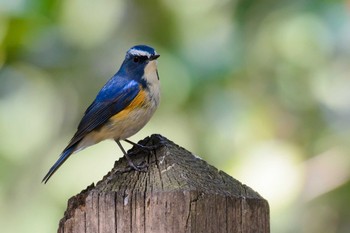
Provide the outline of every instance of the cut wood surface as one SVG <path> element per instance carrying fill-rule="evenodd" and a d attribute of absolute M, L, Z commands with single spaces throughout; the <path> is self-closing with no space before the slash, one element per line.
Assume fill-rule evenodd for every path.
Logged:
<path fill-rule="evenodd" d="M 269 232 L 269 209 L 268 202 L 252 189 L 238 181 L 160 135 L 151 135 L 138 143 L 142 145 L 160 145 L 150 153 L 135 147 L 128 152 L 135 163 L 141 163 L 144 159 L 149 164 L 147 171 L 143 172 L 129 170 L 124 157 L 115 163 L 114 168 L 100 181 L 96 185 L 92 185 L 69 200 L 67 209 L 59 224 L 58 233 L 180 233 L 184 232 L 201 233 L 234 233 L 238 232 L 265 233 Z"/>

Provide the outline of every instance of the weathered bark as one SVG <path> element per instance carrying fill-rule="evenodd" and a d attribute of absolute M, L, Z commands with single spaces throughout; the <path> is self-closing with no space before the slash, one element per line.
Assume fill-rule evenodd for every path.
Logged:
<path fill-rule="evenodd" d="M 131 232 L 150 233 L 175 233 L 190 232 L 195 233 L 204 232 L 222 233 L 250 232 L 255 233 L 260 232 L 265 233 L 269 232 L 269 205 L 258 193 L 197 157 L 163 137 L 159 135 L 153 135 L 138 143 L 145 145 L 163 145 L 151 152 L 147 152 L 134 148 L 129 152 L 136 164 L 145 159 L 149 165 L 147 172 L 125 171 L 128 165 L 124 157 L 115 163 L 114 167 L 96 186 L 92 185 L 82 192 L 69 200 L 67 209 L 64 216 L 60 221 L 58 233 L 103 233 L 110 232 L 127 233 Z"/>

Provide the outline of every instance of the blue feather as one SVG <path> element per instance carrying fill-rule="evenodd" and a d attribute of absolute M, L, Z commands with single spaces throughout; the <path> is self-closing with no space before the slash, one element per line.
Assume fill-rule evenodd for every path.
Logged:
<path fill-rule="evenodd" d="M 73 145 L 72 147 L 65 149 L 62 153 L 59 158 L 56 162 L 50 169 L 49 171 L 45 176 L 42 181 L 42 182 L 47 183 L 47 182 L 50 178 L 57 170 L 68 158 L 74 151 L 75 147 Z"/>

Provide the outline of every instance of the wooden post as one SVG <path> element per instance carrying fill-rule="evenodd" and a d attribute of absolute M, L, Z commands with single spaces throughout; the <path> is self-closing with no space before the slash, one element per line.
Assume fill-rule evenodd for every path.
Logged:
<path fill-rule="evenodd" d="M 134 147 L 129 152 L 134 161 L 139 163 L 145 159 L 149 165 L 147 172 L 125 171 L 128 165 L 124 157 L 115 163 L 114 168 L 100 181 L 95 185 L 90 186 L 79 194 L 69 200 L 67 209 L 59 224 L 58 233 L 191 233 L 260 233 L 269 233 L 269 209 L 268 202 L 262 198 L 259 194 L 223 172 L 218 170 L 204 161 L 160 135 L 153 135 L 139 142 L 142 145 L 163 145 L 150 153 Z"/>

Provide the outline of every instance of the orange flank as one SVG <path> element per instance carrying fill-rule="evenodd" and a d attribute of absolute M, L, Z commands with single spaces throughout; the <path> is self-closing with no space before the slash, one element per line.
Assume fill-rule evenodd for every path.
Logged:
<path fill-rule="evenodd" d="M 148 118 L 145 116 L 143 111 L 140 112 L 141 109 L 147 105 L 147 93 L 141 89 L 138 94 L 128 106 L 124 109 L 113 116 L 99 130 L 95 130 L 89 133 L 84 139 L 81 145 L 83 148 L 109 138 L 116 138 L 116 139 L 129 137 L 131 135 L 129 131 L 133 133 L 135 129 L 132 127 L 138 127 L 138 123 L 141 123 L 141 129 L 145 122 L 141 121 Z M 136 120 L 137 117 L 141 117 L 143 120 Z"/>
<path fill-rule="evenodd" d="M 110 118 L 110 119 L 112 122 L 116 120 L 120 121 L 128 117 L 130 112 L 138 108 L 142 107 L 145 103 L 146 96 L 146 92 L 145 91 L 141 89 L 138 94 L 128 106 L 124 109 L 115 115 Z"/>

